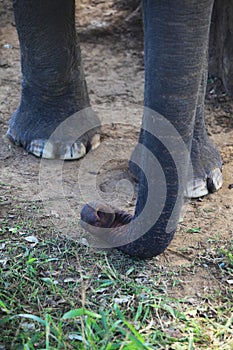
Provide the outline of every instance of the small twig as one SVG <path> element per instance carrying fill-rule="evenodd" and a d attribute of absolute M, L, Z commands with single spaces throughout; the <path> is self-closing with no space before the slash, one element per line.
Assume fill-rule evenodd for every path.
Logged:
<path fill-rule="evenodd" d="M 130 15 L 126 17 L 125 21 L 128 22 L 129 21 L 138 14 L 141 8 L 141 4 L 139 4 L 139 5 Z"/>
<path fill-rule="evenodd" d="M 190 261 L 193 262 L 193 258 L 188 257 L 185 255 L 174 250 L 170 248 L 167 248 L 167 251 L 169 251 L 176 255 L 177 255 Z"/>

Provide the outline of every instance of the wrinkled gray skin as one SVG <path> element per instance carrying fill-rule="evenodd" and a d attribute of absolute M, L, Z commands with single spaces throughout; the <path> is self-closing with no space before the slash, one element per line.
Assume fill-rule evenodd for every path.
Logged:
<path fill-rule="evenodd" d="M 198 197 L 217 190 L 221 187 L 222 181 L 221 169 L 222 165 L 221 158 L 217 149 L 209 140 L 206 131 L 204 117 L 204 101 L 207 73 L 207 49 L 213 0 L 143 0 L 145 59 L 145 89 L 144 96 L 145 106 L 159 113 L 176 128 L 191 155 L 194 172 L 194 182 L 182 180 L 179 184 L 179 171 L 186 175 L 189 161 L 187 157 L 180 155 L 179 138 L 172 137 L 174 155 L 170 155 L 167 149 L 149 130 L 154 127 L 153 114 L 145 112 L 143 118 L 143 128 L 139 142 L 148 149 L 159 162 L 163 170 L 167 188 L 162 211 L 151 227 L 139 238 L 131 242 L 123 239 L 130 236 L 136 229 L 136 220 L 141 214 L 148 198 L 148 193 L 155 193 L 164 180 L 148 181 L 147 176 L 154 178 L 147 152 L 140 150 L 142 172 L 135 166 L 131 166 L 139 176 L 139 191 L 134 217 L 116 210 L 110 220 L 106 220 L 106 207 L 98 204 L 87 205 L 82 209 L 81 217 L 85 227 L 94 234 L 96 228 L 105 227 L 109 228 L 107 241 L 111 246 L 118 236 L 123 238 L 117 245 L 128 254 L 143 258 L 155 256 L 163 252 L 172 240 L 180 214 L 184 190 L 188 191 L 189 197 Z M 11 118 L 8 136 L 13 142 L 24 147 L 29 152 L 40 157 L 50 158 L 73 159 L 81 157 L 89 150 L 98 146 L 99 140 L 98 120 L 94 114 L 89 118 L 83 117 L 82 124 L 87 124 L 89 130 L 70 146 L 65 137 L 60 143 L 54 141 L 45 149 L 46 142 L 51 134 L 60 123 L 75 112 L 89 106 L 89 100 L 82 68 L 80 50 L 75 31 L 74 10 L 74 0 L 47 1 L 43 0 L 13 0 L 15 19 L 20 42 L 22 71 L 23 77 L 21 103 Z M 143 217 L 141 224 L 143 231 L 145 220 L 155 217 L 159 209 L 156 198 Z M 172 160 L 177 156 L 179 165 Z M 130 225 L 122 225 L 130 221 Z"/>

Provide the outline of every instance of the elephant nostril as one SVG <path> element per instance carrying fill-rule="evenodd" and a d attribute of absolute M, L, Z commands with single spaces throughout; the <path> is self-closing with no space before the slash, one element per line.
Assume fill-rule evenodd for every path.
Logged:
<path fill-rule="evenodd" d="M 113 223 L 115 218 L 115 214 L 113 213 L 106 212 L 102 210 L 98 209 L 96 212 L 96 215 L 100 223 L 100 226 L 104 228 L 108 228 L 111 227 L 112 223 Z"/>
<path fill-rule="evenodd" d="M 103 211 L 99 210 L 97 210 L 96 213 L 97 218 L 101 221 L 104 219 L 105 215 L 105 213 Z"/>

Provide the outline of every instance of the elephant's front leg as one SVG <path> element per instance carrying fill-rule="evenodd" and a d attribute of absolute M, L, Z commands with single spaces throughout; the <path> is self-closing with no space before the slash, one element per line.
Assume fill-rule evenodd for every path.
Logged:
<path fill-rule="evenodd" d="M 176 0 L 143 0 L 145 49 L 145 110 L 143 120 L 143 131 L 140 138 L 141 144 L 139 151 L 141 155 L 140 166 L 139 191 L 135 213 L 130 223 L 128 216 L 117 212 L 111 213 L 111 220 L 104 219 L 103 211 L 108 211 L 104 207 L 94 204 L 92 210 L 89 204 L 82 210 L 82 220 L 92 225 L 91 232 L 95 233 L 94 227 L 97 226 L 96 234 L 104 239 L 113 246 L 118 246 L 123 251 L 131 255 L 145 258 L 154 256 L 163 252 L 172 240 L 176 229 L 183 201 L 184 190 L 187 184 L 187 178 L 190 161 L 189 157 L 191 150 L 199 92 L 202 80 L 202 72 L 207 48 L 213 0 Z M 128 225 L 121 225 L 125 219 Z M 100 227 L 106 227 L 102 232 Z"/>
<path fill-rule="evenodd" d="M 81 60 L 81 54 L 75 30 L 75 11 L 74 0 L 41 1 L 25 0 L 13 0 L 15 18 L 20 44 L 21 53 L 22 87 L 21 102 L 11 118 L 8 133 L 9 138 L 17 145 L 21 145 L 29 152 L 39 157 L 52 158 L 73 159 L 82 157 L 89 150 L 96 147 L 99 143 L 99 132 L 95 127 L 100 124 L 90 108 L 77 117 L 75 124 L 73 118 L 69 127 L 69 121 L 63 125 L 55 137 L 49 138 L 54 130 L 72 114 L 90 106 Z"/>

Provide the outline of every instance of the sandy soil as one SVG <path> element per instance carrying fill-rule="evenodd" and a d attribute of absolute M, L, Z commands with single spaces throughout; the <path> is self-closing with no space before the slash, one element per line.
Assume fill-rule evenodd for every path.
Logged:
<path fill-rule="evenodd" d="M 88 158 L 75 162 L 53 163 L 54 169 L 62 172 L 62 199 L 52 202 L 46 197 L 49 185 L 43 180 L 43 174 L 48 168 L 48 163 L 27 154 L 22 148 L 18 148 L 9 143 L 5 137 L 9 118 L 19 102 L 20 94 L 20 51 L 10 1 L 1 0 L 0 23 L 0 122 L 1 126 L 0 137 L 0 164 L 1 168 L 0 179 L 0 226 L 6 219 L 14 221 L 20 216 L 33 223 L 35 230 L 53 226 L 56 232 L 62 229 L 62 233 L 76 237 L 80 235 L 81 230 L 77 225 L 80 209 L 87 197 L 86 190 L 87 176 L 83 182 L 82 174 L 94 175 L 99 195 L 132 212 L 136 196 L 137 186 L 128 170 L 128 161 L 131 151 L 136 143 L 139 132 L 143 99 L 143 53 L 140 8 L 123 1 L 116 5 L 117 2 L 83 1 L 77 7 L 77 14 L 84 65 L 92 105 L 104 121 L 109 115 L 109 122 L 103 126 L 102 145 Z M 229 185 L 233 184 L 233 101 L 225 95 L 215 80 L 208 88 L 206 111 L 209 134 L 219 147 L 223 158 L 224 186 L 219 192 L 187 204 L 184 219 L 180 225 L 173 243 L 164 255 L 152 260 L 147 264 L 159 264 L 167 266 L 188 266 L 190 262 L 196 261 L 195 273 L 187 273 L 182 284 L 176 291 L 177 296 L 206 292 L 223 284 L 228 288 L 227 282 L 219 277 L 218 267 L 222 257 L 216 255 L 216 249 L 233 237 L 233 188 Z M 205 268 L 205 262 L 199 258 L 202 251 L 206 252 L 206 267 L 211 259 L 212 268 Z M 33 204 L 40 206 L 40 212 L 31 212 L 28 208 Z M 122 193 L 117 196 L 118 189 L 122 187 Z M 53 178 L 52 183 L 61 181 Z M 196 233 L 188 231 L 195 228 Z M 119 127 L 117 120 L 122 122 Z M 132 185 L 128 186 L 130 180 Z"/>

